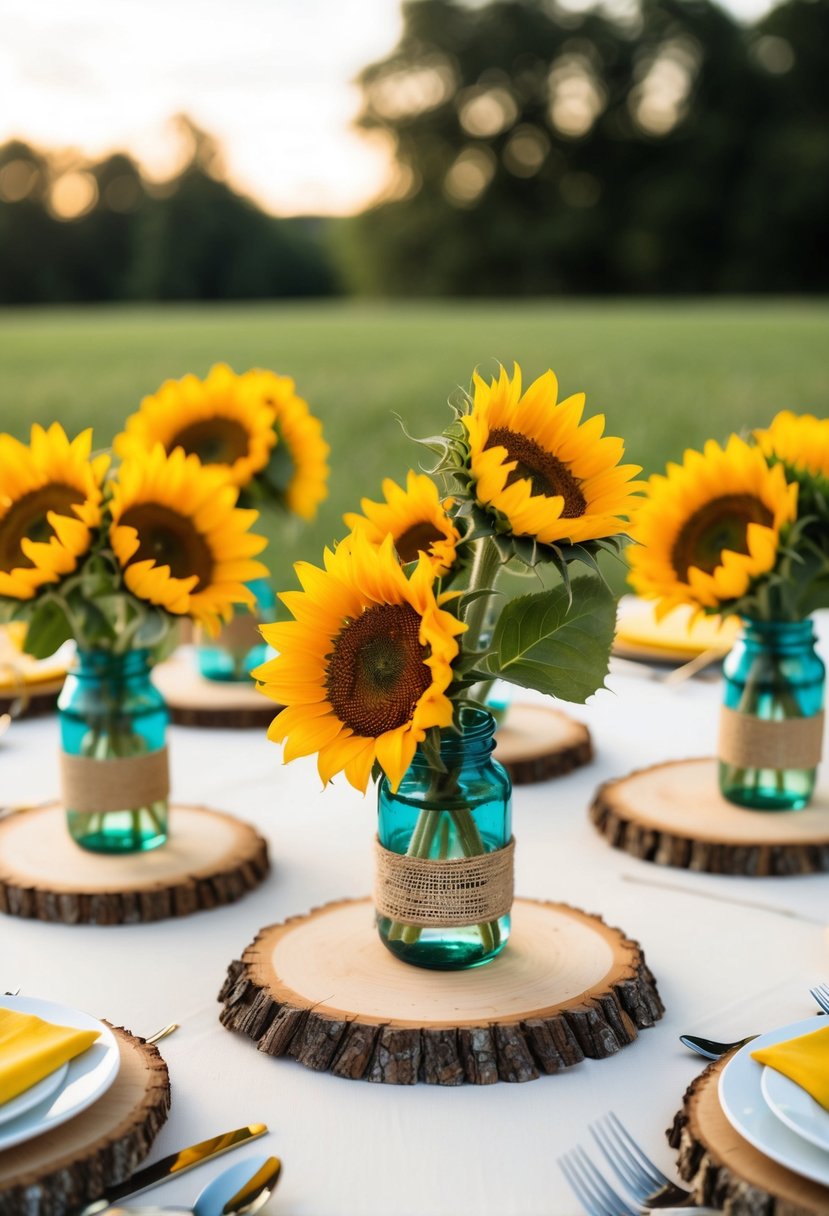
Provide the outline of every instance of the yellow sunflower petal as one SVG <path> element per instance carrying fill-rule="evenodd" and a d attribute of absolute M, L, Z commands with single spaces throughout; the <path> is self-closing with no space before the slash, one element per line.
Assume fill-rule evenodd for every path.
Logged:
<path fill-rule="evenodd" d="M 126 457 L 112 483 L 110 543 L 124 572 L 125 580 L 132 593 L 177 615 L 190 615 L 215 637 L 222 621 L 231 618 L 234 603 L 252 603 L 252 594 L 244 582 L 267 575 L 267 568 L 250 557 L 261 548 L 262 538 L 252 536 L 248 531 L 257 514 L 235 508 L 236 491 L 228 485 L 225 473 L 204 467 L 194 455 L 186 455 L 180 447 L 168 455 L 159 443 L 148 453 Z M 199 510 L 199 504 L 209 500 L 213 503 L 209 516 Z"/>
<path fill-rule="evenodd" d="M 723 448 L 712 439 L 706 442 L 702 453 L 686 450 L 682 464 L 669 463 L 666 476 L 654 475 L 647 484 L 647 494 L 635 512 L 630 535 L 640 543 L 629 550 L 630 582 L 639 594 L 671 607 L 682 603 L 711 610 L 745 595 L 754 580 L 768 573 L 776 563 L 781 529 L 796 518 L 798 485 L 787 485 L 781 465 L 770 468 L 761 450 L 732 435 Z"/>
<path fill-rule="evenodd" d="M 404 576 L 390 534 L 377 546 L 358 529 L 342 545 L 326 553 L 324 570 L 299 563 L 298 572 L 305 590 L 282 596 L 295 619 L 266 629 L 266 636 L 278 644 L 279 654 L 255 672 L 263 691 L 288 707 L 288 716 L 277 718 L 270 737 L 285 741 L 285 759 L 317 751 L 320 776 L 325 783 L 342 771 L 353 786 L 364 790 L 376 759 L 396 785 L 410 762 L 416 746 L 431 726 L 449 724 L 453 707 L 444 693 L 452 678 L 451 666 L 458 653 L 457 634 L 465 627 L 435 602 L 435 572 L 427 555 L 422 555 L 410 580 Z M 340 597 L 335 610 L 330 606 L 334 592 Z"/>
<path fill-rule="evenodd" d="M 600 415 L 582 422 L 585 397 L 580 393 L 557 403 L 557 383 L 552 371 L 542 375 L 521 394 L 521 371 L 516 364 L 512 380 L 501 367 L 500 377 L 488 384 L 476 374 L 471 412 L 462 418 L 469 448 L 469 464 L 478 503 L 507 517 L 514 535 L 535 537 L 543 543 L 597 539 L 625 531 L 639 487 L 630 480 L 640 471 L 638 466 L 619 466 L 624 451 L 621 439 L 602 437 L 604 418 Z M 619 475 L 612 480 L 607 476 L 612 470 Z"/>
<path fill-rule="evenodd" d="M 168 454 L 179 449 L 186 455 L 195 455 L 208 467 L 236 486 L 243 487 L 266 466 L 277 440 L 272 411 L 263 400 L 251 394 L 245 376 L 236 376 L 227 365 L 216 364 L 203 382 L 191 374 L 178 381 L 168 380 L 155 393 L 143 399 L 137 412 L 127 419 L 125 430 L 114 441 L 114 449 L 123 458 L 149 453 L 159 443 Z"/>
<path fill-rule="evenodd" d="M 35 423 L 28 445 L 6 435 L 0 436 L 0 576 L 0 596 L 30 600 L 38 588 L 75 571 L 92 544 L 93 532 L 101 523 L 103 460 L 89 460 L 92 438 L 88 430 L 71 441 L 57 422 L 46 429 Z"/>

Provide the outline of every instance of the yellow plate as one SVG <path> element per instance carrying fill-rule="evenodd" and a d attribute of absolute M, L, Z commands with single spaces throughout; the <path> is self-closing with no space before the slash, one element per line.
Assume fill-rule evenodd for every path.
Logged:
<path fill-rule="evenodd" d="M 693 609 L 683 606 L 676 608 L 661 621 L 656 620 L 655 603 L 627 595 L 620 600 L 617 626 L 613 652 L 623 657 L 656 659 L 666 662 L 685 662 L 709 650 L 716 650 L 725 655 L 732 647 L 740 628 L 738 618 L 700 617 L 692 624 Z"/>

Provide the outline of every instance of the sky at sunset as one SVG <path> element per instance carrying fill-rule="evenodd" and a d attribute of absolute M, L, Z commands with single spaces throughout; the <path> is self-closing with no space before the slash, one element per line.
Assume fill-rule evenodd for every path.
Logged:
<path fill-rule="evenodd" d="M 398 0 L 72 0 L 0 0 L 0 142 L 16 136 L 43 147 L 65 147 L 93 157 L 117 147 L 133 153 L 149 175 L 161 178 L 174 172 L 182 152 L 169 117 L 183 111 L 223 143 L 228 174 L 235 186 L 276 214 L 355 212 L 379 194 L 389 177 L 388 149 L 351 129 L 361 95 L 352 81 L 360 69 L 393 49 L 402 28 Z M 767 8 L 763 0 L 732 0 L 728 7 L 742 17 L 752 17 Z"/>

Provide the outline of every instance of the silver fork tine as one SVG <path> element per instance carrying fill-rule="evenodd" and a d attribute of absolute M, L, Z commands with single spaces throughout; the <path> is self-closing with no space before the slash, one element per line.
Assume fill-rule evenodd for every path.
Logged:
<path fill-rule="evenodd" d="M 612 1188 L 587 1154 L 585 1150 L 579 1147 L 575 1154 L 587 1176 L 589 1177 L 601 1199 L 606 1204 L 608 1212 L 620 1216 L 637 1216 L 636 1210 L 631 1208 L 623 1198 Z"/>
<path fill-rule="evenodd" d="M 829 989 L 826 985 L 822 984 L 810 989 L 810 994 L 823 1012 L 829 1014 Z"/>
<path fill-rule="evenodd" d="M 637 1212 L 632 1208 L 609 1185 L 582 1148 L 577 1148 L 561 1158 L 559 1163 L 568 1181 L 581 1201 L 587 1209 L 590 1216 L 637 1216 Z"/>
<path fill-rule="evenodd" d="M 590 1132 L 606 1160 L 619 1180 L 640 1202 L 654 1189 L 650 1174 L 646 1174 L 625 1144 L 618 1141 L 618 1135 L 609 1120 L 607 1128 L 601 1121 L 589 1127 Z"/>
<path fill-rule="evenodd" d="M 576 1153 L 572 1151 L 569 1155 L 568 1163 L 570 1172 L 568 1179 L 577 1188 L 576 1193 L 586 1208 L 589 1216 L 616 1216 L 612 1209 L 609 1209 L 603 1198 L 598 1194 L 595 1186 L 586 1174 L 577 1158 Z M 617 1216 L 626 1216 L 620 1212 Z"/>
<path fill-rule="evenodd" d="M 605 1216 L 605 1214 L 595 1207 L 592 1196 L 583 1188 L 581 1178 L 573 1169 L 568 1155 L 558 1159 L 559 1166 L 570 1188 L 585 1210 L 588 1216 Z"/>
<path fill-rule="evenodd" d="M 647 1156 L 639 1145 L 631 1136 L 618 1118 L 613 1112 L 609 1112 L 608 1121 L 614 1128 L 621 1139 L 626 1142 L 630 1150 L 634 1153 L 642 1167 L 646 1170 L 655 1185 L 671 1185 L 671 1181 L 651 1159 Z"/>

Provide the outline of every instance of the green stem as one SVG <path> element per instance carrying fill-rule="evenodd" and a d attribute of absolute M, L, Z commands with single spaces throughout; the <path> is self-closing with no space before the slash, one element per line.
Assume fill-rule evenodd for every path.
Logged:
<path fill-rule="evenodd" d="M 500 554 L 491 538 L 485 537 L 477 541 L 470 577 L 468 593 L 488 589 L 494 591 L 501 562 Z M 471 651 L 479 649 L 486 624 L 488 611 L 494 595 L 478 597 L 470 603 L 464 618 L 467 628 L 464 638 L 464 648 Z"/>

